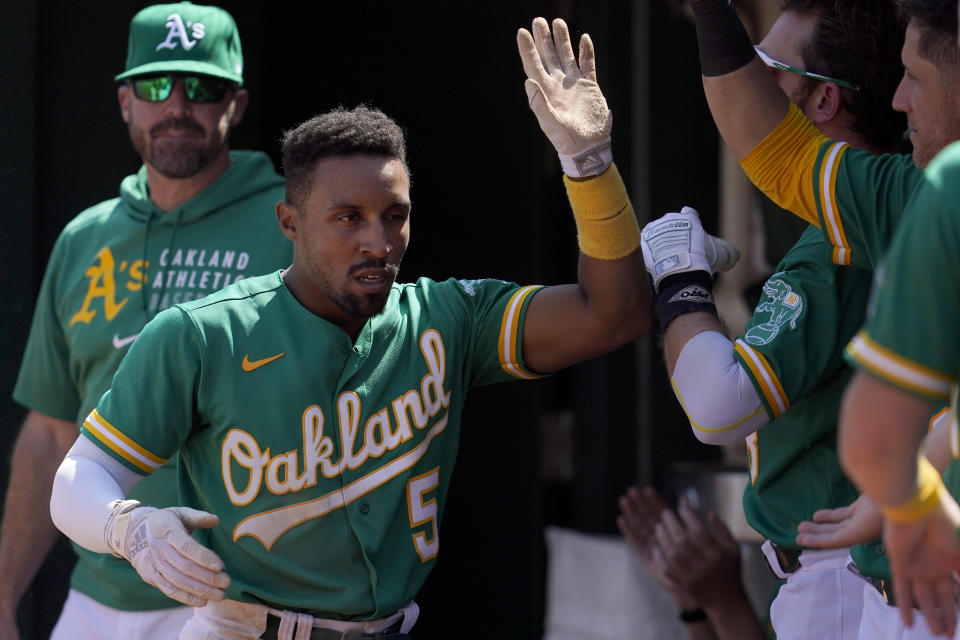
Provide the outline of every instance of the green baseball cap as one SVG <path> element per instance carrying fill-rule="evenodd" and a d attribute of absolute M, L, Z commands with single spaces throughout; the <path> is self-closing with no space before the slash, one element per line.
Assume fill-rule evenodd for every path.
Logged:
<path fill-rule="evenodd" d="M 243 58 L 239 35 L 235 22 L 230 14 L 221 8 L 181 2 L 172 4 L 152 5 L 138 12 L 131 20 L 125 71 L 115 77 L 116 81 L 136 76 L 172 72 L 207 75 L 227 79 L 242 85 Z"/>

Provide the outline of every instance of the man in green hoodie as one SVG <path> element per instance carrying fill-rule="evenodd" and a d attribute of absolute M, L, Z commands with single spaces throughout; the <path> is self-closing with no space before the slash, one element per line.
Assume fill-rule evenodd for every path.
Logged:
<path fill-rule="evenodd" d="M 229 130 L 241 122 L 249 96 L 243 88 L 241 43 L 233 18 L 220 8 L 182 3 L 146 7 L 132 19 L 125 71 L 117 76 L 119 105 L 133 145 L 144 163 L 139 172 L 122 180 L 119 196 L 82 211 L 60 234 L 48 263 L 13 398 L 29 410 L 15 446 L 0 539 L 0 640 L 18 639 L 14 617 L 18 603 L 57 536 L 47 508 L 55 469 L 78 435 L 78 425 L 108 388 L 119 363 L 145 323 L 163 308 L 204 296 L 233 282 L 290 265 L 293 252 L 276 224 L 273 207 L 284 198 L 283 181 L 263 152 L 229 151 Z M 97 638 L 170 639 L 193 612 L 142 581 L 126 560 L 77 548 L 78 559 L 68 598 L 52 636 L 53 640 Z M 169 465 L 136 488 L 143 501 L 166 506 L 177 504 L 175 468 Z"/>

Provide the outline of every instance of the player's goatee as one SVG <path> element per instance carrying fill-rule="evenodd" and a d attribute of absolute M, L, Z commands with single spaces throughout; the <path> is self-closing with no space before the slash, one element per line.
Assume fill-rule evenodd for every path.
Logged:
<path fill-rule="evenodd" d="M 193 176 L 209 165 L 218 154 L 228 143 L 227 139 L 219 140 L 215 138 L 208 141 L 206 131 L 200 123 L 190 117 L 178 118 L 167 118 L 153 126 L 148 133 L 131 124 L 129 130 L 131 142 L 140 156 L 163 176 L 170 178 L 179 179 Z M 195 135 L 180 137 L 165 137 L 161 134 L 173 131 L 187 132 Z"/>

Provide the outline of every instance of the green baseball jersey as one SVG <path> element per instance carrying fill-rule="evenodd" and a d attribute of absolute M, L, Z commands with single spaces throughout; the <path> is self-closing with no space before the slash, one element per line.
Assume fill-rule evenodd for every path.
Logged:
<path fill-rule="evenodd" d="M 942 404 L 948 402 L 956 409 L 957 374 L 960 370 L 960 343 L 950 319 L 957 312 L 951 296 L 941 295 L 960 282 L 960 266 L 956 262 L 956 250 L 960 244 L 960 222 L 957 218 L 960 194 L 956 181 L 960 174 L 960 144 L 954 143 L 941 152 L 927 168 L 927 179 L 910 205 L 910 222 L 897 231 L 889 252 L 875 273 L 873 294 L 865 327 L 847 346 L 846 357 L 856 367 L 865 369 L 895 386 Z M 944 482 L 952 496 L 960 497 L 960 470 L 954 461 L 944 473 Z M 957 423 L 955 418 L 950 426 L 953 458 L 959 457 Z M 911 309 L 921 311 L 916 313 L 904 312 Z"/>
<path fill-rule="evenodd" d="M 833 248 L 833 259 L 838 264 L 853 265 L 872 270 L 876 267 L 890 242 L 901 220 L 909 211 L 923 181 L 923 171 L 914 165 L 909 155 L 893 154 L 877 156 L 859 149 L 850 148 L 844 142 L 830 142 L 822 145 L 814 167 L 814 175 L 819 177 L 813 184 L 820 227 Z"/>
<path fill-rule="evenodd" d="M 539 287 L 484 280 L 394 284 L 383 312 L 370 318 L 354 341 L 341 329 L 306 310 L 285 287 L 280 272 L 242 281 L 201 301 L 185 303 L 158 315 L 144 330 L 117 371 L 112 387 L 83 425 L 83 433 L 121 463 L 142 474 L 151 471 L 179 451 L 180 490 L 184 504 L 219 515 L 220 525 L 201 534 L 201 540 L 222 558 L 232 581 L 226 597 L 336 618 L 358 620 L 387 616 L 414 598 L 435 563 L 439 547 L 439 528 L 455 459 L 466 392 L 472 385 L 537 377 L 523 365 L 521 339 L 527 307 Z"/>
<path fill-rule="evenodd" d="M 53 249 L 41 287 L 23 360 L 13 395 L 16 401 L 32 410 L 63 420 L 81 422 L 108 388 L 122 357 L 150 317 L 177 302 L 200 298 L 230 283 L 288 265 L 292 257 L 292 244 L 279 231 L 274 212 L 275 203 L 284 198 L 283 181 L 266 155 L 254 152 L 232 152 L 230 167 L 219 179 L 182 206 L 166 213 L 156 208 L 149 199 L 145 169 L 121 181 L 120 197 L 103 202 L 81 213 L 64 228 Z M 111 607 L 126 610 L 149 610 L 179 605 L 142 581 L 126 561 L 105 554 L 94 554 L 74 545 L 79 559 L 71 578 L 72 587 Z M 169 506 L 178 503 L 175 466 L 169 465 L 136 487 L 134 497 L 149 503 Z"/>
<path fill-rule="evenodd" d="M 853 265 L 872 270 L 878 263 L 903 216 L 912 209 L 911 203 L 918 196 L 924 173 L 914 165 L 909 155 L 897 154 L 876 155 L 824 137 L 806 119 L 796 106 L 791 104 L 790 110 L 782 122 L 742 161 L 742 166 L 756 186 L 777 204 L 819 227 L 832 248 L 832 260 L 839 265 Z"/>
<path fill-rule="evenodd" d="M 851 362 L 902 389 L 936 401 L 947 402 L 955 391 L 960 365 L 960 336 L 951 320 L 960 316 L 960 306 L 949 293 L 960 283 L 960 265 L 957 261 L 960 245 L 960 188 L 956 181 L 960 174 L 960 145 L 954 143 L 939 154 L 928 167 L 926 182 L 914 202 L 911 220 L 898 231 L 883 265 L 876 271 L 873 297 L 865 327 L 849 345 L 847 353 Z"/>
<path fill-rule="evenodd" d="M 837 416 L 843 389 L 851 374 L 843 359 L 842 348 L 861 324 L 868 295 L 871 274 L 858 268 L 842 268 L 832 263 L 830 247 L 816 228 L 808 228 L 763 286 L 763 296 L 745 330 L 735 341 L 735 357 L 750 377 L 771 421 L 746 438 L 750 464 L 750 482 L 744 492 L 743 504 L 748 523 L 761 534 L 781 546 L 796 547 L 797 524 L 810 519 L 816 510 L 847 505 L 859 495 L 841 471 L 836 450 Z"/>

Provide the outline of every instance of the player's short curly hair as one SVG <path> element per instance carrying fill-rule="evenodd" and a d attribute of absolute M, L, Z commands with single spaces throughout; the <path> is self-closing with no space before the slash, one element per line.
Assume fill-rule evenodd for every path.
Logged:
<path fill-rule="evenodd" d="M 960 48 L 957 41 L 958 27 L 957 0 L 901 0 L 901 11 L 905 21 L 919 27 L 921 34 L 918 47 L 920 55 L 942 68 L 960 69 Z"/>
<path fill-rule="evenodd" d="M 310 190 L 313 170 L 319 161 L 332 157 L 343 157 L 355 155 L 369 155 L 382 156 L 401 161 L 409 177 L 410 172 L 407 164 L 405 135 L 403 130 L 395 121 L 378 109 L 363 104 L 351 109 L 340 107 L 313 117 L 283 134 L 281 149 L 286 185 L 286 200 L 295 206 L 303 202 Z"/>
<path fill-rule="evenodd" d="M 859 91 L 840 89 L 844 106 L 854 117 L 853 130 L 861 134 L 868 143 L 884 151 L 894 151 L 900 145 L 906 126 L 905 115 L 891 109 L 892 99 L 903 72 L 900 56 L 906 23 L 898 8 L 899 0 L 783 0 L 782 10 L 800 14 L 817 14 L 817 21 L 813 33 L 800 52 L 806 70 L 852 82 L 861 87 Z M 811 88 L 815 81 L 809 80 Z"/>

